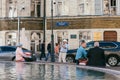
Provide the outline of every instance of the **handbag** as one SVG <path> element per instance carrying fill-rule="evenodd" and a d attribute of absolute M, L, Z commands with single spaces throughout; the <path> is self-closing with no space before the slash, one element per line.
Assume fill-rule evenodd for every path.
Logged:
<path fill-rule="evenodd" d="M 79 64 L 82 65 L 86 65 L 88 61 L 88 60 L 82 53 L 82 58 L 79 59 Z"/>
<path fill-rule="evenodd" d="M 79 63 L 87 63 L 88 59 L 86 58 L 81 58 L 83 59 L 79 59 Z"/>

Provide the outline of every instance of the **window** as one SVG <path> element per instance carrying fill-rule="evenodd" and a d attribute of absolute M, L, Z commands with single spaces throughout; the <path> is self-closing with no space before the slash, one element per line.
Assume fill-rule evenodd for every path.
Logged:
<path fill-rule="evenodd" d="M 111 0 L 111 6 L 116 6 L 116 0 Z"/>
<path fill-rule="evenodd" d="M 116 48 L 116 45 L 113 43 L 108 42 L 106 43 L 100 43 L 100 47 L 104 49 L 107 49 Z"/>
<path fill-rule="evenodd" d="M 110 12 L 111 10 L 111 15 L 115 15 L 116 13 L 116 0 L 111 0 L 111 7 Z"/>
<path fill-rule="evenodd" d="M 8 38 L 12 38 L 12 35 L 8 35 Z"/>
<path fill-rule="evenodd" d="M 16 49 L 17 48 L 7 47 L 1 47 L 2 51 L 4 52 L 15 51 Z"/>
<path fill-rule="evenodd" d="M 116 15 L 116 0 L 104 0 L 104 14 L 107 15 Z"/>
<path fill-rule="evenodd" d="M 84 14 L 84 4 L 79 4 L 79 13 L 80 15 Z"/>
<path fill-rule="evenodd" d="M 91 32 L 89 31 L 80 31 L 79 34 L 79 40 L 86 40 L 87 42 L 91 41 Z"/>
<path fill-rule="evenodd" d="M 61 16 L 62 12 L 62 2 L 58 2 L 57 9 L 57 15 L 60 16 Z"/>
<path fill-rule="evenodd" d="M 5 34 L 6 38 L 6 45 L 13 46 L 15 46 L 17 42 L 17 34 L 14 32 L 6 32 L 6 36 Z"/>
<path fill-rule="evenodd" d="M 94 47 L 94 42 L 89 42 L 91 43 L 87 43 L 87 47 L 84 49 L 88 50 L 89 50 L 89 49 Z"/>
<path fill-rule="evenodd" d="M 41 15 L 41 4 L 40 0 L 32 0 L 31 5 L 31 16 L 34 17 L 40 17 Z M 31 1 L 29 0 L 24 0 L 23 4 L 24 3 L 25 6 L 26 2 L 27 1 Z M 25 7 L 24 10 L 25 12 Z M 22 3 L 21 2 L 21 4 L 22 4 Z"/>
<path fill-rule="evenodd" d="M 69 36 L 72 38 L 70 39 L 76 39 L 77 37 L 77 35 L 73 34 Z"/>
<path fill-rule="evenodd" d="M 109 6 L 109 0 L 104 0 L 104 5 L 103 3 L 104 7 L 104 13 L 105 15 L 109 15 L 110 13 L 109 9 L 110 11 Z"/>
<path fill-rule="evenodd" d="M 41 7 L 39 3 L 37 6 L 37 17 L 40 17 L 41 13 L 40 15 L 41 12 L 40 11 Z"/>
<path fill-rule="evenodd" d="M 9 0 L 9 3 L 12 4 L 12 0 Z"/>

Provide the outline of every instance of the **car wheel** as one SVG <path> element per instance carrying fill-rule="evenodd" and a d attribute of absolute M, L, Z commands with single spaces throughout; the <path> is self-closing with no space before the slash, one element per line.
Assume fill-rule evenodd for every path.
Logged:
<path fill-rule="evenodd" d="M 68 56 L 67 55 L 66 60 L 68 63 L 73 63 L 74 61 L 74 57 L 70 56 Z"/>
<path fill-rule="evenodd" d="M 116 66 L 118 63 L 118 57 L 113 55 L 114 56 L 109 56 L 107 60 L 107 63 L 111 66 Z"/>

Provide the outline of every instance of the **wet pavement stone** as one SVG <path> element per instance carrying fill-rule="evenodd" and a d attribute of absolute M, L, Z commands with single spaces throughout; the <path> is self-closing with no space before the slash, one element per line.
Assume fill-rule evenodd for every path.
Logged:
<path fill-rule="evenodd" d="M 53 63 L 44 61 L 30 62 L 12 62 L 2 61 L 4 62 L 0 62 L 0 80 L 120 80 L 119 75 L 114 75 L 106 73 L 93 70 L 86 69 L 88 68 L 90 67 L 81 66 L 81 67 L 76 65 L 73 63 L 59 63 L 57 62 Z"/>

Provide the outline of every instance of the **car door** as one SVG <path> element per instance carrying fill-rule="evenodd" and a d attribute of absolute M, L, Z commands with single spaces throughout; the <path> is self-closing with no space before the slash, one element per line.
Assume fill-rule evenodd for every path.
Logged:
<path fill-rule="evenodd" d="M 10 62 L 15 55 L 15 51 L 16 49 L 12 47 L 4 46 L 5 47 L 1 47 L 1 50 L 0 59 L 5 60 L 10 60 Z"/>

